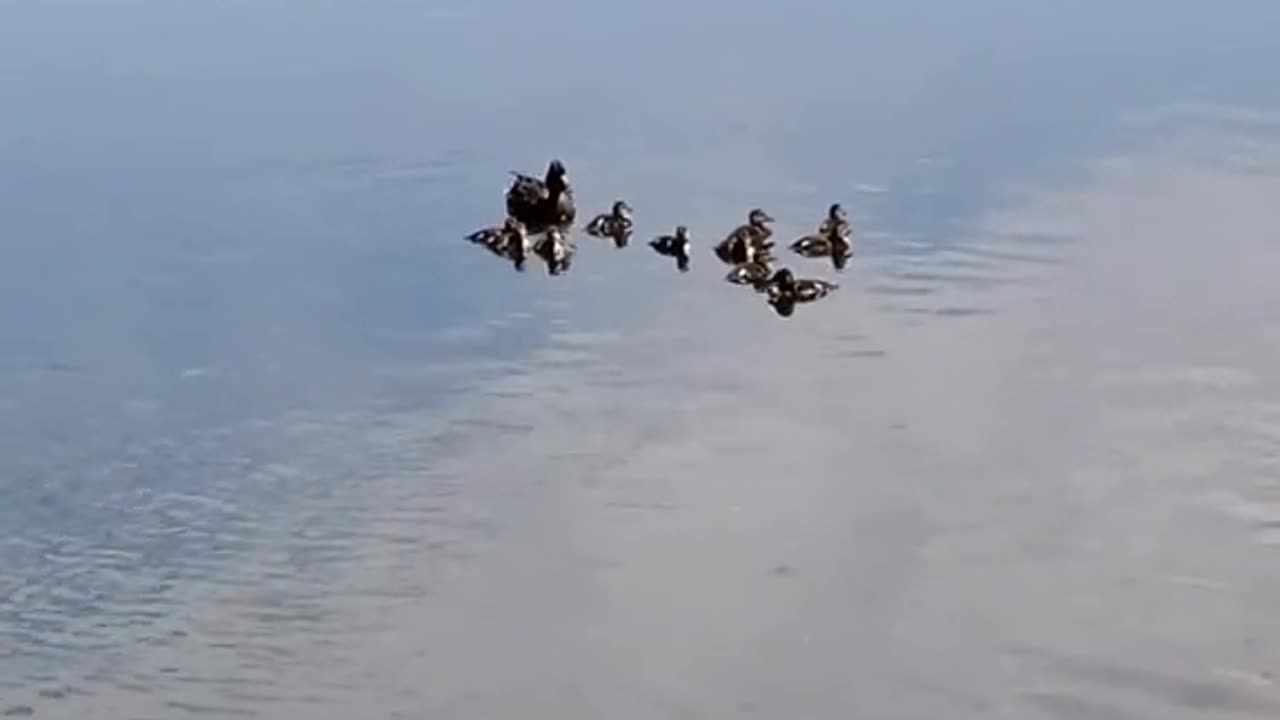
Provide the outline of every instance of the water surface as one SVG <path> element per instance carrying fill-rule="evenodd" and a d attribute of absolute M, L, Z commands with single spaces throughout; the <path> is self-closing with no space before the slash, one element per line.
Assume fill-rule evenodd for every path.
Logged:
<path fill-rule="evenodd" d="M 335 717 L 1275 718 L 1280 714 L 1280 579 L 1273 570 L 1280 541 L 1280 215 L 1279 8 L 1268 2 L 975 3 L 746 3 L 252 2 L 0 4 L 0 463 L 0 712 L 46 718 Z M 566 162 L 586 214 L 626 196 L 639 214 L 638 237 L 623 251 L 586 237 L 569 274 L 515 273 L 460 237 L 499 218 L 507 169 L 539 170 L 553 154 Z M 845 202 L 857 225 L 857 256 L 844 273 L 796 258 L 795 267 L 842 284 L 833 297 L 779 319 L 752 293 L 724 284 L 709 246 L 759 204 L 778 217 L 781 237 L 806 233 L 832 200 Z M 684 276 L 643 244 L 681 222 L 693 230 L 694 267 Z"/>

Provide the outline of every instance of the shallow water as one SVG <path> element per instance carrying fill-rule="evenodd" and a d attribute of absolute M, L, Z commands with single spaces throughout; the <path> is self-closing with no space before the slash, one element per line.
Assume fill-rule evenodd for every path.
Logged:
<path fill-rule="evenodd" d="M 1280 374 L 1280 214 L 1279 7 L 1265 2 L 981 3 L 677 3 L 313 2 L 0 4 L 0 400 L 0 713 L 48 718 L 344 717 L 1271 718 L 1280 716 Z M 552 154 L 565 160 L 585 215 L 624 195 L 638 211 L 638 235 L 625 250 L 584 236 L 570 273 L 515 272 L 460 237 L 499 218 L 506 170 L 538 171 Z M 806 233 L 833 199 L 845 202 L 857 226 L 856 257 L 845 272 L 796 258 L 796 269 L 841 283 L 835 295 L 780 319 L 753 293 L 727 285 L 709 247 L 758 204 L 777 216 L 780 240 Z M 692 228 L 695 262 L 685 275 L 643 245 L 680 222 Z"/>

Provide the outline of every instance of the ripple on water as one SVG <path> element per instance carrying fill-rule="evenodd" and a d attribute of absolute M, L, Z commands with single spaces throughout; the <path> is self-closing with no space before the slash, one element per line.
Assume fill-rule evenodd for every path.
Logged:
<path fill-rule="evenodd" d="M 1280 700 L 1273 694 L 1262 693 L 1256 683 L 1233 682 L 1221 675 L 1209 677 L 1124 665 L 1105 659 L 1034 650 L 1027 655 L 1046 675 L 1079 687 L 1074 693 L 1061 692 L 1049 704 L 1060 710 L 1086 706 L 1098 698 L 1119 696 L 1114 700 L 1146 717 L 1162 711 L 1176 710 L 1230 714 L 1235 716 L 1261 719 L 1280 717 Z M 1032 695 L 1029 700 L 1043 705 L 1044 696 Z"/>
<path fill-rule="evenodd" d="M 833 358 L 857 360 L 868 360 L 885 358 L 888 354 L 887 350 L 877 346 L 869 335 L 858 333 L 845 333 L 833 336 L 829 343 L 824 343 L 825 347 L 829 348 L 827 354 Z"/>
<path fill-rule="evenodd" d="M 951 318 L 977 317 L 991 315 L 995 313 L 994 308 L 972 307 L 941 307 L 933 310 L 932 314 L 938 317 Z"/>
<path fill-rule="evenodd" d="M 323 477 L 329 480 L 294 489 L 295 504 L 275 509 L 243 526 L 272 539 L 238 549 L 237 564 L 199 573 L 167 591 L 188 594 L 182 606 L 191 611 L 194 598 L 217 612 L 181 618 L 182 636 L 142 653 L 140 640 L 174 616 L 117 599 L 91 608 L 96 619 L 111 618 L 111 627 L 96 655 L 131 660 L 99 667 L 81 674 L 88 686 L 113 689 L 137 696 L 140 706 L 168 701 L 155 714 L 168 717 L 175 712 L 219 716 L 252 714 L 277 702 L 303 704 L 305 700 L 280 688 L 281 667 L 302 673 L 312 666 L 335 681 L 318 684 L 322 695 L 349 694 L 354 688 L 342 680 L 342 648 L 353 635 L 380 631 L 378 606 L 418 601 L 430 596 L 432 576 L 423 565 L 430 562 L 465 562 L 469 551 L 466 539 L 489 530 L 484 508 L 459 506 L 448 512 L 451 493 L 425 492 L 436 481 L 455 482 L 435 441 L 445 426 L 408 414 L 380 419 L 356 415 L 320 423 L 300 417 L 291 434 L 308 442 L 294 453 L 295 465 L 274 467 L 269 474 L 280 482 Z M 472 436 L 514 431 L 502 422 L 477 415 L 467 422 L 463 444 L 474 444 Z M 113 547 L 86 551 L 81 559 L 110 567 L 132 557 Z M 31 639 L 40 638 L 49 646 L 54 637 L 31 618 L 24 621 Z M 209 521 L 188 510 L 169 512 L 169 520 L 198 524 Z M 56 658 L 83 655 L 82 647 L 56 647 L 49 667 L 57 666 Z M 60 637 L 75 617 L 54 615 Z M 67 701 L 50 690 L 34 698 L 45 702 Z M 361 607 L 360 620 L 342 612 L 349 603 Z M 166 501 L 184 507 L 192 501 L 176 493 Z M 226 508 L 218 503 L 196 502 L 206 512 Z M 190 657 L 200 657 L 199 672 L 185 667 Z M 381 495 L 387 503 L 370 503 L 370 493 Z M 63 566 L 83 572 L 85 566 L 67 562 Z M 57 550 L 69 556 L 68 543 Z"/>
<path fill-rule="evenodd" d="M 879 359 L 884 358 L 888 355 L 887 351 L 880 349 L 861 349 L 857 350 L 846 350 L 833 353 L 833 357 L 852 359 Z"/>
<path fill-rule="evenodd" d="M 1074 242 L 1071 237 L 1052 234 L 985 232 L 978 227 L 964 240 L 941 243 L 922 237 L 891 240 L 885 246 L 886 252 L 868 266 L 873 278 L 866 288 L 870 294 L 892 299 L 879 305 L 880 311 L 909 318 L 909 325 L 920 326 L 924 317 L 935 317 L 947 319 L 968 318 L 993 314 L 998 303 L 1007 303 L 1011 294 L 1033 286 L 1047 268 L 1064 262 L 1066 249 Z"/>
<path fill-rule="evenodd" d="M 1022 701 L 1040 710 L 1052 720 L 1144 720 L 1147 716 L 1145 709 L 1125 706 L 1131 704 L 1119 700 L 1095 698 L 1073 694 L 1068 692 L 1038 691 L 1036 692 L 1025 692 L 1020 695 Z"/>

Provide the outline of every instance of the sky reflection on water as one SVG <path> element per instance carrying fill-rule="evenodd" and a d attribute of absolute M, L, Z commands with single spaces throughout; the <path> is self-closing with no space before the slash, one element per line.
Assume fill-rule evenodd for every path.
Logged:
<path fill-rule="evenodd" d="M 340 3 L 168 7 L 8 6 L 0 10 L 0 81 L 14 108 L 0 135 L 0 434 L 0 707 L 41 717 L 333 717 L 796 716 L 815 717 L 1275 717 L 1280 711 L 1274 551 L 1279 540 L 1280 314 L 1278 310 L 1280 147 L 1273 4 L 1137 3 L 1077 8 L 1001 0 L 964 10 L 933 4 L 752 3 L 729 15 L 707 6 L 593 5 L 375 3 L 358 13 Z M 569 274 L 516 273 L 460 239 L 500 214 L 504 172 L 539 167 L 551 152 L 564 156 L 587 216 L 625 195 L 641 220 L 628 249 L 586 236 Z M 839 280 L 839 292 L 782 320 L 750 291 L 725 285 L 710 246 L 757 204 L 777 215 L 782 239 L 806 233 L 834 198 L 846 202 L 858 232 L 855 259 L 844 272 L 795 258 L 794 267 Z M 536 58 L 566 72 L 549 90 L 527 82 L 505 52 L 458 54 L 482 32 L 493 47 L 563 26 L 569 10 L 582 28 L 627 27 L 537 46 Z M 692 228 L 695 260 L 684 275 L 643 245 L 680 222 Z M 734 38 L 768 31 L 768 52 L 732 53 Z"/>

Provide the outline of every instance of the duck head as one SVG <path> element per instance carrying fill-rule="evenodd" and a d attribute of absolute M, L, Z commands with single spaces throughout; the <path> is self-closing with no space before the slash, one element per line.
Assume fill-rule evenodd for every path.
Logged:
<path fill-rule="evenodd" d="M 566 170 L 563 164 L 557 159 L 553 159 L 550 163 L 547 170 L 545 178 L 545 183 L 548 189 L 556 193 L 561 192 L 566 189 L 568 185 L 566 175 Z"/>
<path fill-rule="evenodd" d="M 769 223 L 774 222 L 774 218 L 762 209 L 757 208 L 750 211 L 748 218 L 749 225 L 759 227 L 763 227 Z"/>
<path fill-rule="evenodd" d="M 631 219 L 632 208 L 623 200 L 619 200 L 614 203 L 612 210 L 613 217 L 627 220 Z"/>
<path fill-rule="evenodd" d="M 828 218 L 833 224 L 847 222 L 847 214 L 840 203 L 833 203 L 829 209 Z"/>

